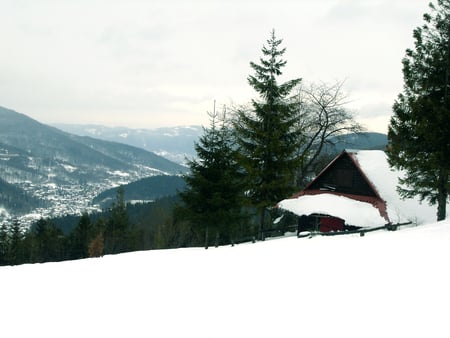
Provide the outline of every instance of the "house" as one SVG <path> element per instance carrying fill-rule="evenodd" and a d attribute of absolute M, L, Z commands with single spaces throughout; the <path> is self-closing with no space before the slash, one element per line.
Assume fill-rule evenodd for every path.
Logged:
<path fill-rule="evenodd" d="M 308 230 L 312 227 L 323 232 L 359 228 L 372 228 L 392 224 L 398 224 L 411 222 L 417 224 L 436 220 L 436 207 L 425 202 L 421 203 L 417 198 L 403 200 L 397 191 L 398 179 L 402 176 L 402 172 L 390 168 L 385 152 L 376 150 L 344 150 L 311 182 L 300 192 L 289 198 L 278 203 L 278 207 L 299 216 L 299 227 Z M 312 220 L 316 224 L 311 224 Z"/>

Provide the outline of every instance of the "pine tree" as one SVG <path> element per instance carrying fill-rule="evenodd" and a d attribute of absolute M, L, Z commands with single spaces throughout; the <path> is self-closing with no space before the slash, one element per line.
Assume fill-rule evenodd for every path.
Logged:
<path fill-rule="evenodd" d="M 105 254 L 109 254 L 125 252 L 132 250 L 132 246 L 129 240 L 130 238 L 130 227 L 128 215 L 124 198 L 124 189 L 121 185 L 117 190 L 116 200 L 113 204 L 109 217 L 106 223 L 106 227 L 104 235 L 104 248 Z"/>
<path fill-rule="evenodd" d="M 198 158 L 189 162 L 190 173 L 185 176 L 187 187 L 180 195 L 183 203 L 177 209 L 177 215 L 183 219 L 189 220 L 197 232 L 204 238 L 205 248 L 212 243 L 217 245 L 232 242 L 236 237 L 236 229 L 245 217 L 242 211 L 243 185 L 240 176 L 240 167 L 236 161 L 236 151 L 233 147 L 230 129 L 226 125 L 224 117 L 220 122 L 217 115 L 214 111 L 210 116 L 211 120 L 210 129 L 204 129 L 204 134 L 200 137 L 199 142 L 194 145 Z"/>
<path fill-rule="evenodd" d="M 91 223 L 90 218 L 87 212 L 84 212 L 81 217 L 77 225 L 73 231 L 70 237 L 71 243 L 71 259 L 85 258 L 89 257 L 88 247 L 92 236 L 92 227 Z"/>
<path fill-rule="evenodd" d="M 446 204 L 448 199 L 450 164 L 450 63 L 450 3 L 446 0 L 438 0 L 436 5 L 430 3 L 430 13 L 424 15 L 424 25 L 414 30 L 415 50 L 407 49 L 403 62 L 404 91 L 399 96 L 393 106 L 394 115 L 391 119 L 389 127 L 389 138 L 391 142 L 389 155 L 389 159 L 392 166 L 405 170 L 405 178 L 401 180 L 399 190 L 404 197 L 410 197 L 418 195 L 422 200 L 426 199 L 432 204 L 437 204 L 437 220 L 443 220 L 446 216 Z"/>
<path fill-rule="evenodd" d="M 2 223 L 0 226 L 0 266 L 8 264 L 8 260 L 9 242 L 9 233 L 8 228 L 6 223 Z"/>
<path fill-rule="evenodd" d="M 49 219 L 40 218 L 33 227 L 33 231 L 32 235 L 34 248 L 31 257 L 32 260 L 38 262 L 43 262 L 60 261 L 66 259 L 66 243 L 64 234 L 60 228 Z"/>
<path fill-rule="evenodd" d="M 24 254 L 23 249 L 22 242 L 24 238 L 24 232 L 20 223 L 16 218 L 11 225 L 10 234 L 10 238 L 9 251 L 8 256 L 9 264 L 15 265 L 23 263 L 24 259 Z"/>
<path fill-rule="evenodd" d="M 287 64 L 282 58 L 286 48 L 280 49 L 281 39 L 277 39 L 273 30 L 270 38 L 262 49 L 263 56 L 258 64 L 251 61 L 250 65 L 256 73 L 248 77 L 248 82 L 260 96 L 260 100 L 252 100 L 252 109 L 238 111 L 235 128 L 241 155 L 241 162 L 246 171 L 249 187 L 249 196 L 253 205 L 259 210 L 260 220 L 260 235 L 262 236 L 266 208 L 271 207 L 294 191 L 296 170 L 298 169 L 300 159 L 298 155 L 299 149 L 298 143 L 300 131 L 295 129 L 296 111 L 296 104 L 291 101 L 289 96 L 293 88 L 299 84 L 302 79 L 296 79 L 280 84 L 276 81 L 282 73 L 281 69 Z"/>

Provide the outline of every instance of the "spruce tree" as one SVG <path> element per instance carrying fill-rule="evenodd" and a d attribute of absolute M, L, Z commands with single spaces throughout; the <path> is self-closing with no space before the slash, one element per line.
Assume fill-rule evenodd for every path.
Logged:
<path fill-rule="evenodd" d="M 22 242 L 24 238 L 24 231 L 18 219 L 14 219 L 10 231 L 10 240 L 8 257 L 9 261 L 9 264 L 15 265 L 20 264 L 24 262 L 24 252 Z"/>
<path fill-rule="evenodd" d="M 177 207 L 177 217 L 187 220 L 193 225 L 194 229 L 204 241 L 206 249 L 210 244 L 223 244 L 232 242 L 236 239 L 238 227 L 245 218 L 243 211 L 243 187 L 240 168 L 236 161 L 236 151 L 233 146 L 230 128 L 226 124 L 225 117 L 220 120 L 218 114 L 214 112 L 210 115 L 211 121 L 209 129 L 204 129 L 204 133 L 195 145 L 198 159 L 189 161 L 190 172 L 185 177 L 187 187 L 180 195 L 183 204 Z"/>
<path fill-rule="evenodd" d="M 418 195 L 422 200 L 427 200 L 432 204 L 437 204 L 437 220 L 443 220 L 446 216 L 446 206 L 448 198 L 450 165 L 450 54 L 450 2 L 446 0 L 438 0 L 436 5 L 430 2 L 430 13 L 424 15 L 424 24 L 414 30 L 415 50 L 407 49 L 403 62 L 404 89 L 392 107 L 394 114 L 390 121 L 389 130 L 390 147 L 389 158 L 391 166 L 405 170 L 405 177 L 400 180 L 399 190 L 404 197 L 410 197 Z"/>
<path fill-rule="evenodd" d="M 112 254 L 130 251 L 133 249 L 133 243 L 130 242 L 130 234 L 131 230 L 124 196 L 124 186 L 119 186 L 116 195 L 116 200 L 113 204 L 108 218 L 106 222 L 106 228 L 104 234 L 104 248 L 105 254 Z"/>
<path fill-rule="evenodd" d="M 42 262 L 59 261 L 64 259 L 65 257 L 64 249 L 65 245 L 65 238 L 63 233 L 61 229 L 55 225 L 52 221 L 41 218 L 37 222 L 34 227 L 33 236 L 35 248 L 36 252 L 33 253 L 33 259 L 38 262 Z"/>
<path fill-rule="evenodd" d="M 0 226 L 0 266 L 8 264 L 8 260 L 9 242 L 9 231 L 6 223 L 2 223 Z"/>
<path fill-rule="evenodd" d="M 296 128 L 296 104 L 290 100 L 290 94 L 293 88 L 299 84 L 302 79 L 295 79 L 279 84 L 277 80 L 282 73 L 282 68 L 287 64 L 282 58 L 286 48 L 280 49 L 281 39 L 277 39 L 273 30 L 270 38 L 262 49 L 263 56 L 258 63 L 251 62 L 249 66 L 256 72 L 248 77 L 248 82 L 259 95 L 259 100 L 252 100 L 252 109 L 238 111 L 235 126 L 237 141 L 239 145 L 242 165 L 246 170 L 249 195 L 252 205 L 256 207 L 260 216 L 260 235 L 262 236 L 266 208 L 273 206 L 279 201 L 290 195 L 295 189 L 295 176 L 300 162 L 298 141 L 300 133 Z"/>
<path fill-rule="evenodd" d="M 92 236 L 92 227 L 91 223 L 90 218 L 87 212 L 83 212 L 77 225 L 72 232 L 70 237 L 71 245 L 71 254 L 70 258 L 73 259 L 85 258 L 89 257 L 88 247 Z"/>

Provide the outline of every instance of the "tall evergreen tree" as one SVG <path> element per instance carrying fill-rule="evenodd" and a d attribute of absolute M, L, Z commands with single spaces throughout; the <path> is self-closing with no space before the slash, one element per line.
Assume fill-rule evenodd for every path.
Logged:
<path fill-rule="evenodd" d="M 237 227 L 245 217 L 242 211 L 243 187 L 242 181 L 239 176 L 241 175 L 240 168 L 236 161 L 236 151 L 233 146 L 230 129 L 226 126 L 225 117 L 221 121 L 215 112 L 210 114 L 211 122 L 209 129 L 204 129 L 204 134 L 195 145 L 198 159 L 189 161 L 190 173 L 185 176 L 187 187 L 180 195 L 183 203 L 177 209 L 177 216 L 189 220 L 200 235 L 204 237 L 205 248 L 212 243 L 223 244 L 235 240 Z"/>
<path fill-rule="evenodd" d="M 24 252 L 22 242 L 24 238 L 24 231 L 18 219 L 14 219 L 12 225 L 11 224 L 10 235 L 9 251 L 8 256 L 9 264 L 15 265 L 20 264 L 24 262 Z"/>
<path fill-rule="evenodd" d="M 393 106 L 394 115 L 391 119 L 389 127 L 389 138 L 391 142 L 391 150 L 389 154 L 389 159 L 392 166 L 405 170 L 406 175 L 400 182 L 399 190 L 405 198 L 417 195 L 433 204 L 437 204 L 437 220 L 443 220 L 446 216 L 446 205 L 448 200 L 450 165 L 450 49 L 450 2 L 446 0 L 438 0 L 436 5 L 430 2 L 430 13 L 424 15 L 424 25 L 414 30 L 415 50 L 407 49 L 403 62 L 404 91 L 399 96 Z"/>
<path fill-rule="evenodd" d="M 241 155 L 241 162 L 246 171 L 249 185 L 249 196 L 253 205 L 259 210 L 260 220 L 260 235 L 265 221 L 265 210 L 293 192 L 296 172 L 299 165 L 299 146 L 298 142 L 300 131 L 296 128 L 296 104 L 291 101 L 289 96 L 293 88 L 299 84 L 302 79 L 295 79 L 279 84 L 277 80 L 282 73 L 281 69 L 287 64 L 282 58 L 286 48 L 280 49 L 281 39 L 277 39 L 273 30 L 270 38 L 262 49 L 263 56 L 258 63 L 251 62 L 249 66 L 256 72 L 248 77 L 248 82 L 259 95 L 260 100 L 252 100 L 252 109 L 238 111 L 235 126 L 236 133 Z"/>
<path fill-rule="evenodd" d="M 65 244 L 65 238 L 62 230 L 55 225 L 52 221 L 41 218 L 37 222 L 34 227 L 33 236 L 35 248 L 35 252 L 32 254 L 33 261 L 41 262 L 60 261 L 66 258 L 64 250 Z"/>
<path fill-rule="evenodd" d="M 88 248 L 91 240 L 92 234 L 92 227 L 91 223 L 90 218 L 87 212 L 83 212 L 77 225 L 71 234 L 70 239 L 71 248 L 70 257 L 72 259 L 86 258 L 89 257 L 89 253 Z"/>
<path fill-rule="evenodd" d="M 0 227 L 0 266 L 8 264 L 8 260 L 9 242 L 9 231 L 6 223 L 2 223 Z"/>
<path fill-rule="evenodd" d="M 130 243 L 130 227 L 128 215 L 124 198 L 124 189 L 121 185 L 117 190 L 116 200 L 111 209 L 109 217 L 106 223 L 106 227 L 104 235 L 104 246 L 105 254 L 111 254 L 124 252 L 132 250 L 132 243 Z"/>

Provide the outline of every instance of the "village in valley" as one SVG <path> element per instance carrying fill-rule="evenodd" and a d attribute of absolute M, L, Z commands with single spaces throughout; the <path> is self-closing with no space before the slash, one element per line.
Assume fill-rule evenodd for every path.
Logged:
<path fill-rule="evenodd" d="M 91 200 L 105 189 L 111 187 L 112 181 L 110 184 L 106 184 L 58 185 L 53 183 L 45 184 L 34 184 L 30 182 L 24 182 L 21 186 L 27 193 L 44 201 L 47 205 L 40 208 L 37 208 L 30 213 L 18 216 L 14 216 L 13 219 L 17 219 L 25 228 L 29 227 L 41 218 L 48 219 L 68 215 L 81 215 L 84 211 L 89 213 L 101 211 L 98 205 L 92 205 Z M 11 222 L 11 218 L 5 218 L 3 222 Z"/>

